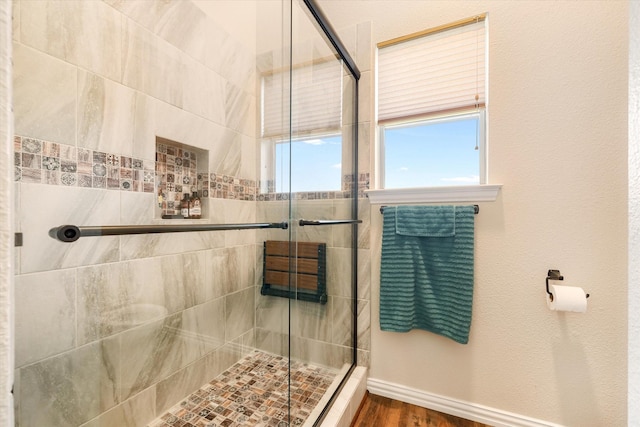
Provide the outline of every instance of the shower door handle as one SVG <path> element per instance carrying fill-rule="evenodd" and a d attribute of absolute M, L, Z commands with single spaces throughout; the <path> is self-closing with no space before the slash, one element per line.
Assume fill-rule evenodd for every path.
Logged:
<path fill-rule="evenodd" d="M 362 220 L 311 220 L 299 219 L 299 226 L 312 226 L 329 225 L 352 224 L 357 224 L 362 223 Z"/>

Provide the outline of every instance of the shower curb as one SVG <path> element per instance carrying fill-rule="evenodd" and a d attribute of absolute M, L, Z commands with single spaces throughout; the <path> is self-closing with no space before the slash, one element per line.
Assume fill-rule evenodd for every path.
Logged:
<path fill-rule="evenodd" d="M 364 397 L 367 390 L 367 367 L 359 366 L 354 369 L 342 390 L 335 400 L 328 413 L 320 425 L 320 427 L 349 427 L 358 410 L 361 402 Z"/>

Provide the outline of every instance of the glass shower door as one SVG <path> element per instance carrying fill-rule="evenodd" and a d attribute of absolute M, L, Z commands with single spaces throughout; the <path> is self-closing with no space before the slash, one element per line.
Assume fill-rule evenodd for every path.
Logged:
<path fill-rule="evenodd" d="M 303 1 L 294 1 L 292 8 L 291 89 L 291 137 L 289 146 L 291 166 L 291 236 L 296 245 L 295 259 L 297 263 L 290 285 L 297 297 L 291 299 L 290 314 L 290 331 L 292 419 L 295 419 L 294 402 L 297 397 L 315 396 L 319 397 L 311 419 L 317 418 L 356 362 L 355 317 L 357 298 L 355 292 L 357 256 L 357 210 L 356 81 L 316 21 Z M 296 363 L 311 367 L 316 378 L 311 388 L 304 384 L 305 373 L 296 374 Z"/>

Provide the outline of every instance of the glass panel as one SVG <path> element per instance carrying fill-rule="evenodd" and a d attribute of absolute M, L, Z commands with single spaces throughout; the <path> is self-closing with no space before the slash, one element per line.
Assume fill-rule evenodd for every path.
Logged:
<path fill-rule="evenodd" d="M 293 7 L 292 68 L 294 77 L 291 92 L 292 109 L 298 108 L 321 111 L 329 105 L 339 105 L 339 117 L 337 121 L 327 114 L 325 123 L 317 123 L 318 130 L 335 135 L 332 139 L 335 144 L 317 144 L 306 150 L 298 148 L 299 141 L 318 138 L 308 129 L 292 126 L 291 162 L 292 166 L 291 181 L 292 239 L 298 243 L 297 259 L 304 259 L 303 244 L 321 245 L 327 249 L 324 270 L 315 281 L 316 286 L 309 286 L 303 275 L 297 275 L 291 285 L 299 295 L 317 292 L 326 293 L 326 298 L 315 300 L 291 299 L 291 350 L 292 378 L 290 391 L 292 396 L 292 418 L 295 422 L 295 405 L 293 399 L 301 391 L 302 385 L 298 383 L 294 370 L 296 363 L 304 363 L 322 373 L 326 379 L 321 385 L 323 394 L 313 412 L 314 416 L 322 411 L 354 363 L 354 246 L 355 226 L 347 224 L 334 225 L 298 226 L 298 220 L 347 220 L 355 218 L 356 173 L 354 150 L 354 115 L 355 83 L 333 49 L 308 13 L 302 1 L 295 1 Z M 313 76 L 317 66 L 320 74 L 329 67 L 339 71 L 332 81 L 325 81 L 324 97 L 318 97 L 303 84 L 296 85 L 296 70 L 310 69 Z M 331 184 L 327 175 L 330 167 L 339 177 L 339 184 Z M 334 155 L 340 149 L 339 160 L 331 160 L 321 164 L 327 158 Z M 339 103 L 328 99 L 338 93 Z"/>
<path fill-rule="evenodd" d="M 38 0 L 16 3 L 19 33 L 13 40 L 16 183 L 16 230 L 25 236 L 16 260 L 15 301 L 16 345 L 16 420 L 21 426 L 77 427 L 110 426 L 157 426 L 182 422 L 223 425 L 294 424 L 316 419 L 354 362 L 353 310 L 354 306 L 355 225 L 298 227 L 298 219 L 354 219 L 358 192 L 353 120 L 356 85 L 312 22 L 305 5 L 297 0 L 217 1 L 199 0 L 131 1 Z M 289 222 L 289 229 L 88 236 L 71 243 L 60 242 L 48 234 L 56 226 L 251 224 Z M 175 218 L 186 187 L 201 200 L 200 217 Z M 264 132 L 265 105 L 273 105 L 272 120 L 271 133 Z M 267 92 L 279 102 L 264 98 Z"/>
<path fill-rule="evenodd" d="M 290 171 L 283 165 L 288 165 L 290 160 L 289 153 L 290 148 L 292 158 L 297 160 L 291 164 L 291 191 L 295 193 L 337 191 L 341 190 L 342 178 L 341 174 L 342 164 L 342 135 L 312 136 L 291 141 L 291 145 L 281 142 L 276 145 L 276 174 L 275 179 L 277 192 L 282 192 L 287 189 L 288 176 L 283 176 L 285 171 Z"/>
<path fill-rule="evenodd" d="M 13 51 L 16 171 L 16 231 L 24 233 L 24 244 L 16 258 L 15 303 L 16 330 L 15 391 L 17 425 L 58 427 L 139 426 L 186 423 L 194 425 L 238 423 L 246 425 L 287 423 L 288 347 L 288 305 L 266 300 L 260 293 L 264 239 L 289 240 L 289 231 L 280 229 L 85 237 L 68 244 L 49 238 L 49 229 L 65 224 L 84 226 L 119 225 L 161 225 L 253 223 L 272 217 L 275 223 L 289 218 L 288 200 L 266 208 L 255 201 L 260 177 L 258 167 L 258 71 L 268 62 L 274 70 L 288 63 L 289 5 L 281 1 L 132 1 L 36 0 L 16 3 L 18 9 Z M 198 197 L 205 199 L 200 219 L 164 219 L 182 186 L 196 176 Z M 198 166 L 193 174 L 185 173 L 186 159 L 191 166 L 191 152 L 197 153 Z M 189 156 L 177 152 L 188 145 Z"/>

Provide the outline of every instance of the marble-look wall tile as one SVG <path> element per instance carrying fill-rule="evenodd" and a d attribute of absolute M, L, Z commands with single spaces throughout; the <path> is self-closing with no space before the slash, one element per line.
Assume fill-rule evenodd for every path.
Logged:
<path fill-rule="evenodd" d="M 358 218 L 362 220 L 362 223 L 358 225 L 358 249 L 369 249 L 371 245 L 370 239 L 371 233 L 370 234 L 371 222 L 371 213 L 373 212 L 370 208 L 370 203 L 368 199 L 359 199 L 358 208 Z"/>
<path fill-rule="evenodd" d="M 84 237 L 73 243 L 59 242 L 48 235 L 50 229 L 66 224 L 75 224 L 80 226 L 99 225 L 118 225 L 120 210 L 120 192 L 101 190 L 55 186 L 48 186 L 41 184 L 22 184 L 20 213 L 22 217 L 23 245 L 21 252 L 21 273 L 26 273 L 112 262 L 117 261 L 119 257 L 119 240 L 118 236 Z M 43 206 L 47 208 L 47 215 L 42 215 Z"/>
<path fill-rule="evenodd" d="M 328 302 L 324 304 L 302 301 L 292 301 L 291 320 L 290 319 L 292 335 L 321 341 L 330 342 L 331 340 L 333 325 L 333 318 L 332 313 L 334 313 L 333 304 L 333 299 L 329 298 Z"/>
<path fill-rule="evenodd" d="M 239 42 L 233 39 L 233 37 L 210 20 L 206 30 L 205 47 L 205 56 L 204 60 L 205 64 L 229 81 L 248 93 L 254 93 L 256 82 L 255 56 L 254 52 L 250 51 Z M 254 23 L 247 21 L 247 25 L 254 25 Z"/>
<path fill-rule="evenodd" d="M 352 361 L 352 356 L 353 352 L 352 348 L 340 346 L 328 343 L 300 337 L 291 337 L 291 356 L 293 359 L 303 361 L 307 363 L 317 364 L 338 369 L 342 368 L 345 364 L 350 365 Z"/>
<path fill-rule="evenodd" d="M 122 83 L 153 97 L 179 108 L 183 107 L 185 64 L 186 56 L 175 47 L 131 21 L 126 21 L 123 48 Z"/>
<path fill-rule="evenodd" d="M 226 130 L 220 125 L 171 105 L 165 102 L 155 100 L 155 135 L 166 139 L 209 151 L 210 157 L 214 155 L 215 151 L 214 144 L 217 144 L 219 140 Z M 215 168 L 210 170 L 215 173 Z"/>
<path fill-rule="evenodd" d="M 213 24 L 203 11 L 190 1 L 173 1 L 156 8 L 160 13 L 155 14 L 154 32 L 164 39 L 200 62 L 204 61 L 206 38 L 206 27 Z"/>
<path fill-rule="evenodd" d="M 214 205 L 223 205 L 222 212 L 224 212 L 224 224 L 245 223 L 256 223 L 255 207 L 254 203 L 245 201 L 229 200 L 224 200 Z M 229 231 L 225 232 L 225 246 L 228 247 L 242 245 L 252 245 L 255 241 L 255 230 L 245 230 L 239 231 Z M 217 200 L 211 200 L 217 202 Z M 256 265 L 252 263 L 251 265 Z"/>
<path fill-rule="evenodd" d="M 123 41 L 122 43 L 123 47 L 122 74 L 119 79 L 123 84 L 148 95 L 154 95 L 151 90 L 153 82 L 151 80 L 154 75 L 154 68 L 160 65 L 157 58 L 158 41 L 153 34 L 131 21 L 127 21 L 124 25 Z"/>
<path fill-rule="evenodd" d="M 357 345 L 358 349 L 369 350 L 371 349 L 371 306 L 370 301 L 362 300 L 358 300 L 358 316 Z"/>
<path fill-rule="evenodd" d="M 225 303 L 225 314 L 226 318 L 225 329 L 225 341 L 231 341 L 245 333 L 254 327 L 254 313 L 255 309 L 254 288 L 249 288 L 242 291 L 224 297 Z"/>
<path fill-rule="evenodd" d="M 256 111 L 255 106 L 255 98 L 241 88 L 231 82 L 227 82 L 225 89 L 225 126 L 231 129 L 245 134 L 249 136 L 255 136 L 255 128 L 256 123 L 254 111 Z"/>
<path fill-rule="evenodd" d="M 121 54 L 122 16 L 103 2 L 91 1 L 68 1 L 52 0 L 50 1 L 29 1 L 21 3 L 21 42 L 75 65 L 119 82 L 121 74 Z"/>
<path fill-rule="evenodd" d="M 308 219 L 310 220 L 335 219 L 335 208 L 332 200 L 300 200 L 293 203 L 293 217 L 297 219 Z M 334 247 L 333 236 L 333 227 L 298 227 L 295 231 L 295 239 L 299 241 L 320 242 L 326 243 L 328 247 Z"/>
<path fill-rule="evenodd" d="M 239 176 L 241 168 L 241 150 L 243 146 L 242 142 L 243 138 L 241 134 L 230 129 L 221 128 L 215 138 L 210 145 L 209 170 L 226 175 Z"/>
<path fill-rule="evenodd" d="M 13 47 L 13 79 L 15 130 L 16 134 L 66 144 L 75 145 L 76 113 L 76 68 L 64 62 L 25 46 L 15 43 Z"/>
<path fill-rule="evenodd" d="M 197 115 L 205 118 L 219 124 L 224 125 L 224 94 L 225 82 L 219 75 L 191 58 L 186 58 L 185 74 L 183 77 L 185 86 L 184 93 L 184 109 Z M 227 172 L 220 171 L 222 174 Z"/>
<path fill-rule="evenodd" d="M 146 0 L 102 0 L 107 4 L 111 6 L 116 10 L 120 12 L 149 31 L 153 32 L 156 24 L 167 8 L 174 7 L 177 2 L 172 1 L 154 2 L 149 2 Z"/>
<path fill-rule="evenodd" d="M 161 381 L 155 386 L 156 392 L 156 398 L 155 409 L 159 415 L 193 392 L 201 387 L 221 372 L 208 372 L 207 356 L 198 360 Z"/>
<path fill-rule="evenodd" d="M 157 50 L 154 54 L 157 62 L 154 63 L 155 68 L 151 70 L 151 86 L 150 95 L 155 96 L 159 99 L 179 108 L 184 108 L 184 101 L 185 79 L 187 67 L 187 56 L 182 52 L 172 45 L 161 39 L 157 41 Z"/>
<path fill-rule="evenodd" d="M 170 316 L 162 321 L 155 322 L 125 332 L 117 336 L 121 343 L 123 367 L 121 374 L 122 378 L 122 395 L 124 399 L 175 373 L 224 343 L 224 308 L 222 300 L 215 300 Z"/>
<path fill-rule="evenodd" d="M 206 266 L 205 283 L 206 292 L 205 290 L 206 300 L 213 299 L 253 287 L 255 282 L 255 250 L 253 245 L 245 245 L 247 246 L 231 247 L 211 250 L 204 253 L 203 256 L 205 260 L 203 264 Z"/>
<path fill-rule="evenodd" d="M 16 276 L 15 282 L 15 365 L 19 367 L 74 348 L 76 343 L 75 282 L 75 271 L 71 270 L 56 271 Z"/>
<path fill-rule="evenodd" d="M 251 330 L 242 335 L 239 339 L 241 342 L 241 353 L 242 357 L 247 356 L 255 350 L 255 328 L 252 328 Z"/>
<path fill-rule="evenodd" d="M 355 59 L 361 72 L 370 71 L 373 66 L 373 61 L 375 49 L 373 41 L 372 30 L 372 21 L 357 23 L 357 38 Z"/>
<path fill-rule="evenodd" d="M 350 226 L 342 225 L 344 226 L 337 226 L 331 227 L 332 236 L 333 247 L 351 248 L 353 244 L 353 232 Z M 338 199 L 333 200 L 335 215 L 335 219 L 351 219 L 353 215 L 353 199 Z M 358 224 L 358 232 L 363 224 Z M 357 219 L 361 219 L 360 214 Z M 361 211 L 360 207 L 358 210 Z"/>
<path fill-rule="evenodd" d="M 353 345 L 353 332 L 352 328 L 353 306 L 351 299 L 338 297 L 334 297 L 333 314 L 332 318 L 333 322 L 333 333 L 331 342 L 335 344 L 348 347 Z M 358 349 L 366 350 L 370 350 L 370 329 L 371 323 L 370 302 L 365 300 L 358 300 L 357 307 L 358 312 L 357 315 L 358 328 L 357 333 L 357 343 Z"/>
<path fill-rule="evenodd" d="M 39 426 L 64 427 L 80 425 L 119 403 L 118 384 L 118 376 L 119 364 L 117 343 L 112 340 L 106 340 L 83 347 L 23 368 L 20 373 L 20 421 L 23 426 Z"/>
<path fill-rule="evenodd" d="M 146 425 L 155 419 L 156 415 L 154 409 L 156 405 L 156 389 L 151 387 L 102 414 L 96 418 L 80 426 L 81 427 L 136 427 Z"/>
<path fill-rule="evenodd" d="M 156 391 L 156 414 L 162 413 L 191 393 L 210 381 L 238 361 L 244 354 L 241 346 L 233 346 L 232 343 L 228 343 L 223 346 L 216 349 L 205 356 L 158 383 L 155 387 Z"/>
<path fill-rule="evenodd" d="M 256 210 L 256 217 L 258 222 L 280 222 L 287 219 L 289 215 L 289 201 L 284 201 L 266 201 L 257 203 Z M 266 230 L 259 233 L 270 233 L 274 230 Z M 261 239 L 258 241 L 268 240 L 269 239 Z M 282 239 L 271 239 L 274 240 L 284 240 Z"/>
<path fill-rule="evenodd" d="M 358 366 L 362 366 L 369 367 L 370 365 L 370 351 L 358 349 L 357 352 L 357 364 Z"/>
<path fill-rule="evenodd" d="M 352 266 L 351 249 L 339 248 L 328 248 L 327 253 L 327 291 L 329 295 L 348 297 L 352 297 L 351 276 L 352 278 Z"/>
<path fill-rule="evenodd" d="M 181 285 L 181 292 L 183 296 L 184 306 L 186 308 L 206 302 L 207 298 L 206 267 L 207 263 L 205 251 L 191 252 L 180 254 L 180 260 L 183 270 L 182 277 L 180 281 Z"/>
<path fill-rule="evenodd" d="M 359 249 L 358 251 L 357 290 L 357 296 L 359 300 L 371 300 L 371 267 L 370 250 L 366 249 Z"/>
<path fill-rule="evenodd" d="M 237 347 L 231 343 L 226 343 L 225 345 L 207 354 L 204 359 L 207 365 L 207 372 L 211 373 L 212 378 L 216 376 L 220 373 L 226 370 L 239 360 L 242 356 L 241 353 Z"/>
<path fill-rule="evenodd" d="M 120 192 L 121 201 L 120 224 L 135 225 L 149 224 L 154 215 L 154 208 L 157 201 L 157 197 L 154 193 L 131 192 Z"/>
<path fill-rule="evenodd" d="M 21 0 L 13 0 L 12 5 L 12 40 L 20 42 L 20 6 Z"/>
<path fill-rule="evenodd" d="M 171 233 L 140 235 L 130 235 L 121 237 L 121 256 L 122 260 L 127 260 L 176 254 L 187 252 L 206 250 L 212 248 L 224 247 L 225 241 L 225 231 L 211 231 L 207 232 L 193 232 Z M 188 224 L 187 220 L 173 220 L 169 222 L 166 220 L 155 220 L 146 222 L 149 224 Z"/>
<path fill-rule="evenodd" d="M 241 137 L 241 154 L 239 176 L 256 181 L 260 178 L 258 174 L 260 169 L 259 162 L 260 155 L 259 146 L 256 142 L 256 139 L 252 137 L 242 136 Z"/>
<path fill-rule="evenodd" d="M 353 126 L 359 118 L 355 116 L 355 94 L 356 80 L 345 67 L 342 70 L 342 94 L 341 92 L 342 101 L 341 105 L 342 109 L 341 115 L 342 119 L 342 128 L 343 146 L 349 149 L 349 157 L 343 160 L 343 174 L 351 173 L 351 168 L 345 169 L 346 166 L 350 166 L 352 164 L 351 145 L 353 137 Z M 344 141 L 349 141 L 349 144 L 344 144 Z"/>
<path fill-rule="evenodd" d="M 350 346 L 353 342 L 353 305 L 351 299 L 340 297 L 330 297 L 333 303 L 331 317 L 333 325 L 331 338 L 330 342 L 343 346 Z"/>
<path fill-rule="evenodd" d="M 150 258 L 128 262 L 82 268 L 78 270 L 78 340 L 82 343 L 90 342 L 147 323 L 161 319 L 168 315 L 194 306 L 205 301 L 204 277 L 201 273 L 204 269 L 204 254 L 188 253 L 168 257 Z"/>
<path fill-rule="evenodd" d="M 101 151 L 119 153 L 128 156 L 132 156 L 132 140 L 134 133 L 136 114 L 136 93 L 131 89 L 96 75 L 78 70 L 78 146 Z"/>
<path fill-rule="evenodd" d="M 132 147 L 132 157 L 144 159 L 154 159 L 155 155 L 156 131 L 157 127 L 156 122 L 156 106 L 158 101 L 140 92 L 136 92 L 135 96 L 134 129 Z"/>
<path fill-rule="evenodd" d="M 263 331 L 271 331 L 279 333 L 288 333 L 289 313 L 289 299 L 272 296 L 261 295 L 259 286 L 256 291 L 256 304 L 255 309 L 256 323 L 256 327 Z"/>
<path fill-rule="evenodd" d="M 289 354 L 289 339 L 288 334 L 265 329 L 258 327 L 256 329 L 256 348 L 271 353 L 281 355 L 285 355 Z"/>

